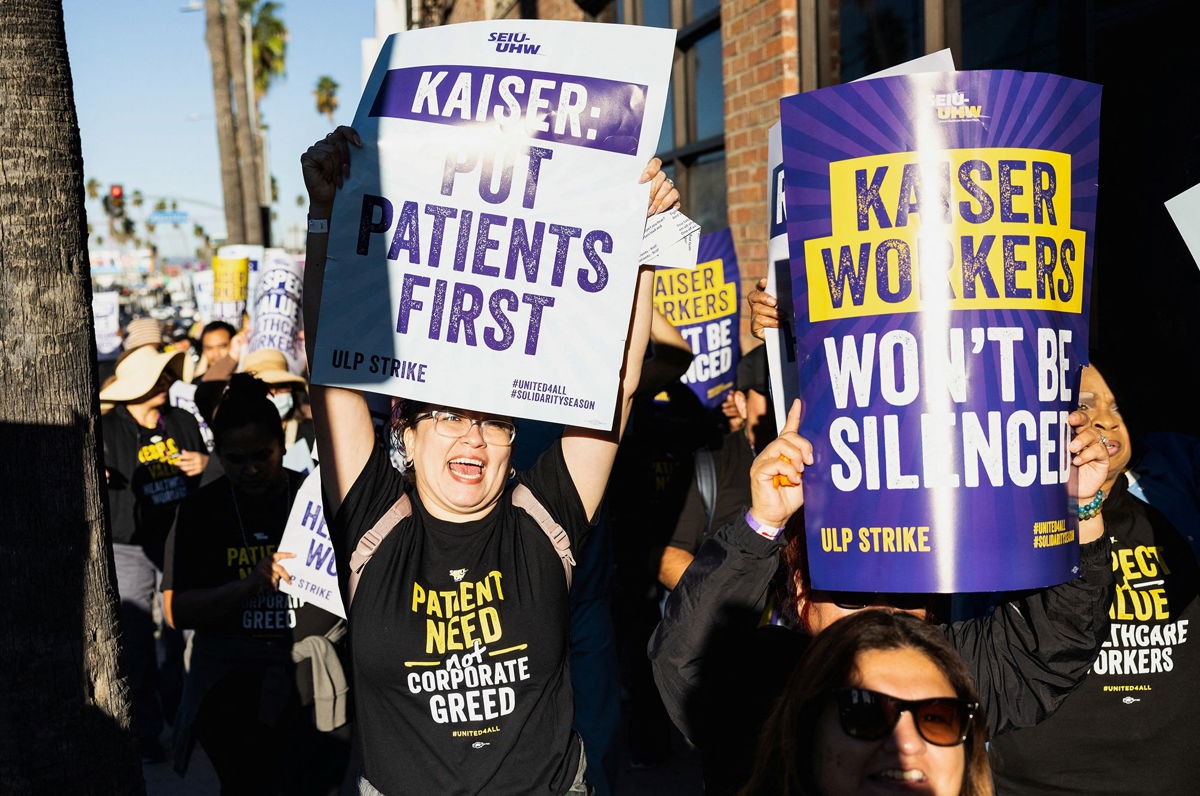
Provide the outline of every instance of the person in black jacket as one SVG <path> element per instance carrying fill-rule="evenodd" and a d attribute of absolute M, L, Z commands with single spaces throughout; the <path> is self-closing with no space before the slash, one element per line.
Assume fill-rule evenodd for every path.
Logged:
<path fill-rule="evenodd" d="M 1192 638 L 1193 623 L 1200 621 L 1200 571 L 1188 541 L 1162 512 L 1135 497 L 1123 471 L 1130 461 L 1131 438 L 1110 387 L 1095 367 L 1085 368 L 1080 385 L 1080 408 L 1109 441 L 1111 472 L 1104 486 L 1105 535 L 1110 539 L 1117 587 L 1108 609 L 1112 622 L 1103 645 L 1079 688 L 1047 722 L 996 739 L 990 750 L 998 794 L 1126 794 L 1131 793 L 1196 794 L 1200 760 L 1194 751 L 1200 735 L 1200 691 L 1195 686 L 1200 667 L 1200 644 Z"/>
<path fill-rule="evenodd" d="M 909 595 L 863 595 L 808 591 L 802 558 L 794 556 L 790 573 L 791 615 L 799 621 L 796 630 L 770 625 L 756 629 L 778 568 L 782 529 L 803 504 L 802 470 L 813 461 L 811 445 L 798 435 L 800 404 L 795 402 L 782 435 L 765 448 L 751 466 L 751 506 L 742 518 L 722 528 L 703 546 L 667 602 L 664 616 L 648 647 L 662 699 L 677 726 L 700 749 L 708 793 L 731 793 L 747 780 L 757 734 L 810 638 L 843 616 L 866 607 L 888 607 L 925 617 L 928 610 Z M 1111 599 L 1113 579 L 1102 518 L 1080 521 L 1081 561 L 1078 579 L 1017 597 L 984 617 L 941 626 L 963 657 L 977 684 L 990 734 L 1032 725 L 1049 715 L 1081 681 L 1108 631 L 1107 603 Z M 1077 433 L 1069 448 L 1075 455 L 1081 504 L 1089 502 L 1106 478 L 1108 458 L 1098 430 L 1086 427 L 1087 417 L 1076 411 L 1069 418 Z M 787 477 L 795 488 L 774 488 L 775 476 Z M 802 533 L 792 550 L 803 550 Z"/>
<path fill-rule="evenodd" d="M 157 661 L 152 603 L 162 572 L 164 547 L 177 505 L 198 486 L 209 457 L 198 425 L 190 413 L 166 405 L 169 386 L 179 377 L 183 353 L 160 353 L 148 344 L 130 351 L 118 362 L 115 379 L 100 392 L 100 400 L 116 405 L 101 418 L 115 565 L 119 595 L 124 661 L 130 680 L 135 734 L 146 760 L 159 760 L 163 754 L 158 742 L 164 714 L 171 715 L 181 679 L 182 645 L 180 641 L 161 667 Z"/>

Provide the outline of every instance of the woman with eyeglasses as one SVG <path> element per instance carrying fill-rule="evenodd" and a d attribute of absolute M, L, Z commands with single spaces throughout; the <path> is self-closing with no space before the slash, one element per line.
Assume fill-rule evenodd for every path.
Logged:
<path fill-rule="evenodd" d="M 992 792 L 986 749 L 986 731 L 972 677 L 958 652 L 938 628 L 906 613 L 869 609 L 837 621 L 818 636 L 805 653 L 761 734 L 752 778 L 741 792 L 745 796 L 846 796 L 894 791 L 927 793 L 936 796 L 989 796 Z"/>
<path fill-rule="evenodd" d="M 640 375 L 651 324 L 651 269 L 641 270 L 613 433 L 570 427 L 530 470 L 515 474 L 510 464 L 516 432 L 510 418 L 472 410 L 473 395 L 462 395 L 462 406 L 402 405 L 394 426 L 407 464 L 404 478 L 389 463 L 386 450 L 376 442 L 366 401 L 358 391 L 313 385 L 312 396 L 326 512 L 346 595 L 353 594 L 348 610 L 358 738 L 363 770 L 356 787 L 361 794 L 587 793 L 582 745 L 572 730 L 573 704 L 567 666 L 568 586 L 564 563 L 583 542 L 601 500 Z M 309 149 L 301 159 L 313 219 L 328 219 L 337 190 L 350 172 L 352 152 L 363 145 L 355 130 L 343 126 Z M 305 329 L 312 362 L 328 237 L 309 228 L 305 281 Z M 641 177 L 649 186 L 649 213 L 676 206 L 678 193 L 653 159 Z M 365 539 L 372 551 L 367 564 L 357 556 Z"/>
<path fill-rule="evenodd" d="M 909 613 L 924 621 L 933 621 L 931 610 L 942 599 L 936 595 L 830 592 L 809 589 L 802 526 L 789 537 L 782 532 L 803 505 L 802 470 L 812 462 L 812 446 L 799 435 L 800 401 L 792 406 L 783 432 L 751 463 L 751 506 L 744 516 L 718 530 L 700 549 L 666 603 L 663 618 L 650 641 L 649 652 L 664 705 L 681 731 L 700 749 L 707 793 L 733 793 L 748 780 L 755 737 L 806 648 L 838 620 L 871 607 Z M 934 626 L 957 649 L 980 688 L 982 718 L 992 735 L 1033 725 L 1054 711 L 1082 680 L 1107 634 L 1109 604 L 1114 586 L 1109 544 L 1100 515 L 1081 518 L 1078 535 L 1082 544 L 1079 578 L 1047 589 L 1016 595 L 984 617 Z M 1108 454 L 1100 435 L 1079 411 L 1068 418 L 1076 433 L 1071 445 L 1081 507 L 1088 504 L 1107 478 Z M 760 626 L 760 619 L 772 594 L 787 621 Z M 776 487 L 781 477 L 796 486 Z"/>

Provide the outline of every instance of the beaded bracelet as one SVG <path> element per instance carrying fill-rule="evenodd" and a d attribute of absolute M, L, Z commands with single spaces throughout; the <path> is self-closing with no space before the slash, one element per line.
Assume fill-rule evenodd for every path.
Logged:
<path fill-rule="evenodd" d="M 1077 508 L 1077 513 L 1079 521 L 1089 520 L 1100 514 L 1102 505 L 1105 495 L 1104 491 L 1101 488 L 1090 502 Z"/>

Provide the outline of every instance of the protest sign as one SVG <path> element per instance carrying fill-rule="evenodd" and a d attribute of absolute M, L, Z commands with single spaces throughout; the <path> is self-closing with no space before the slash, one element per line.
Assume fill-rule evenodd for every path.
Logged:
<path fill-rule="evenodd" d="M 247 286 L 249 262 L 246 258 L 225 258 L 218 256 L 213 258 L 212 266 L 213 280 L 213 297 L 212 320 L 219 320 L 229 323 L 236 329 L 241 329 L 247 301 Z"/>
<path fill-rule="evenodd" d="M 657 143 L 674 47 L 674 31 L 633 26 L 541 21 L 500 21 L 462 24 L 393 34 L 384 45 L 353 121 L 366 146 L 352 152 L 353 165 L 334 205 L 312 381 L 505 414 L 604 429 L 611 427 L 649 191 L 637 182 Z M 510 49 L 510 36 L 522 35 L 521 49 Z"/>
<path fill-rule="evenodd" d="M 1165 203 L 1167 210 L 1185 242 L 1195 262 L 1200 266 L 1200 185 L 1196 185 L 1172 198 Z"/>
<path fill-rule="evenodd" d="M 694 358 L 683 380 L 705 406 L 718 407 L 734 384 L 740 348 L 740 283 L 738 266 L 731 233 L 725 229 L 699 237 L 699 264 L 693 268 L 660 268 L 656 270 L 654 284 L 654 305 L 680 332 L 691 347 Z"/>
<path fill-rule="evenodd" d="M 1087 319 L 1097 186 L 1099 86 L 1050 75 L 989 71 L 916 74 L 831 87 L 781 101 L 786 206 L 798 367 L 790 375 L 806 403 L 800 432 L 814 443 L 815 464 L 805 471 L 805 520 L 813 588 L 856 591 L 937 592 L 1036 588 L 1070 579 L 1078 559 L 1077 524 L 1068 491 L 1071 474 L 1067 415 L 1075 406 L 1079 368 L 1087 361 Z"/>
<path fill-rule="evenodd" d="M 305 479 L 293 502 L 278 551 L 292 553 L 297 557 L 281 562 L 293 580 L 290 584 L 282 581 L 278 584 L 281 591 L 323 609 L 344 619 L 346 615 L 338 585 L 336 564 L 331 540 L 328 535 L 322 503 L 319 467 L 316 467 Z"/>
<path fill-rule="evenodd" d="M 202 323 L 206 324 L 212 320 L 214 293 L 213 270 L 191 272 L 193 297 L 196 307 L 196 313 L 198 318 Z"/>
<path fill-rule="evenodd" d="M 94 330 L 98 359 L 102 361 L 113 359 L 120 355 L 122 340 L 120 333 L 119 306 L 119 293 L 115 291 L 98 291 L 93 294 L 92 303 Z"/>
<path fill-rule="evenodd" d="M 250 323 L 251 329 L 247 353 L 263 349 L 274 349 L 283 352 L 288 362 L 288 369 L 294 373 L 302 373 L 302 359 L 299 352 L 299 334 L 301 323 L 301 303 L 303 280 L 303 270 L 297 259 L 280 249 L 268 249 L 259 270 L 258 290 L 251 303 Z"/>
<path fill-rule="evenodd" d="M 216 256 L 227 259 L 240 259 L 245 258 L 247 262 L 247 277 L 246 298 L 248 303 L 252 301 L 257 294 L 257 286 L 265 256 L 265 248 L 261 245 L 239 244 L 227 244 L 218 248 Z M 251 309 L 247 305 L 247 310 Z"/>
<path fill-rule="evenodd" d="M 767 292 L 776 298 L 781 315 L 779 328 L 764 328 L 764 339 L 767 351 L 772 402 L 778 433 L 786 422 L 788 408 L 799 395 L 798 383 L 793 379 L 782 379 L 783 374 L 793 372 L 797 366 L 794 328 L 789 309 L 793 303 L 790 279 L 790 266 L 787 233 L 781 124 L 777 121 L 768 132 L 768 176 L 769 226 Z M 955 66 L 951 50 L 943 49 L 859 78 L 852 82 L 859 82 L 880 78 L 931 72 L 954 72 Z"/>
<path fill-rule="evenodd" d="M 214 447 L 214 438 L 211 430 L 199 409 L 195 399 L 197 385 L 178 380 L 172 383 L 168 391 L 168 402 L 170 406 L 185 410 L 192 414 L 198 425 L 207 449 L 206 452 L 211 452 Z"/>

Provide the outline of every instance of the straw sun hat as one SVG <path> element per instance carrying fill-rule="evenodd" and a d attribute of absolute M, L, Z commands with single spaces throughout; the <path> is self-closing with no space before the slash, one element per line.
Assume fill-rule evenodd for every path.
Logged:
<path fill-rule="evenodd" d="M 169 369 L 176 378 L 181 377 L 183 352 L 172 352 L 160 353 L 149 347 L 143 347 L 128 352 L 116 365 L 115 379 L 101 390 L 99 397 L 101 401 L 118 403 L 134 401 L 145 396 L 155 385 L 165 370 Z"/>
<path fill-rule="evenodd" d="M 272 385 L 281 384 L 306 384 L 304 377 L 289 372 L 285 355 L 277 349 L 260 349 L 246 355 L 241 368 L 242 372 L 250 373 L 262 381 Z"/>

